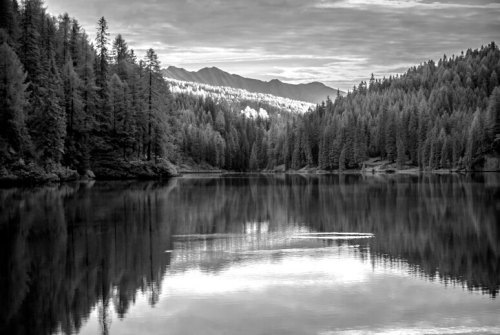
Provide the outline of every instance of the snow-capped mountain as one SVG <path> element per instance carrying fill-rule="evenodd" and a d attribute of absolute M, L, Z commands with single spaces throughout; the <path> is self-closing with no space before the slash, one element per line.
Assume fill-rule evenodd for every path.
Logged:
<path fill-rule="evenodd" d="M 315 82 L 304 84 L 292 84 L 281 82 L 280 80 L 274 79 L 268 82 L 244 77 L 235 74 L 231 74 L 214 67 L 208 68 L 204 68 L 196 72 L 191 72 L 181 68 L 171 66 L 163 70 L 164 77 L 185 81 L 216 86 L 233 87 L 231 88 L 243 89 L 250 92 L 261 93 L 288 98 L 294 100 L 304 101 L 316 104 L 326 100 L 327 97 L 335 98 L 338 93 L 343 94 L 345 92 L 338 91 L 319 82 Z"/>
<path fill-rule="evenodd" d="M 254 108 L 245 105 L 246 102 L 252 102 L 256 105 L 266 105 L 284 112 L 293 113 L 306 113 L 310 108 L 314 108 L 315 104 L 307 102 L 276 96 L 269 94 L 250 92 L 246 90 L 222 86 L 215 86 L 193 82 L 184 81 L 173 79 L 166 77 L 165 80 L 169 83 L 170 89 L 173 94 L 179 94 L 181 93 L 212 98 L 216 101 L 226 101 L 229 103 L 235 103 L 243 106 L 241 112 L 248 117 L 254 117 L 268 118 L 268 111 L 260 107 Z"/>

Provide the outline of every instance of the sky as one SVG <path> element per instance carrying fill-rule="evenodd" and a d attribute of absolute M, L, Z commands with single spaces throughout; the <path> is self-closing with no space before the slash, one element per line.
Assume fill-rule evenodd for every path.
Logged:
<path fill-rule="evenodd" d="M 431 59 L 436 60 L 445 55 L 458 55 L 463 50 L 479 48 L 493 41 L 500 43 L 500 0 L 258 0 L 45 0 L 48 12 L 56 16 L 65 12 L 77 19 L 90 37 L 95 38 L 96 24 L 99 17 L 106 16 L 112 38 L 119 32 L 140 57 L 149 47 L 155 49 L 164 68 L 172 65 L 193 71 L 214 66 L 228 72 L 263 80 L 279 79 L 291 83 L 322 82 L 332 87 L 346 90 L 369 78 L 372 72 L 376 78 L 404 72 L 410 67 Z"/>

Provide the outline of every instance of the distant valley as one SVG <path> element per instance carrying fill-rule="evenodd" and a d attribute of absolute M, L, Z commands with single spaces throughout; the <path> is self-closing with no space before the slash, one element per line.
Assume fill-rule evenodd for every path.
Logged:
<path fill-rule="evenodd" d="M 191 72 L 181 68 L 171 66 L 163 70 L 163 76 L 169 78 L 187 82 L 192 82 L 214 86 L 220 86 L 246 90 L 250 92 L 267 94 L 316 104 L 326 100 L 328 96 L 332 98 L 336 97 L 339 92 L 343 96 L 344 92 L 331 88 L 319 82 L 315 82 L 295 85 L 281 82 L 280 80 L 274 79 L 268 82 L 254 79 L 246 78 L 235 74 L 231 74 L 214 67 L 201 69 L 196 72 Z"/>

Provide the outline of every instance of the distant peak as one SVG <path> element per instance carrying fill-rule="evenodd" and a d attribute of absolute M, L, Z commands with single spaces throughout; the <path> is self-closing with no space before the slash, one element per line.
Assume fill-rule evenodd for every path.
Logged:
<path fill-rule="evenodd" d="M 226 72 L 218 68 L 213 66 L 214 67 L 205 67 L 199 70 L 198 72 L 214 71 L 221 72 Z"/>
<path fill-rule="evenodd" d="M 269 81 L 265 81 L 257 79 L 246 78 L 236 74 L 232 74 L 214 66 L 201 68 L 197 71 L 190 71 L 180 68 L 169 66 L 167 76 L 179 80 L 195 82 L 216 86 L 224 86 L 247 90 L 251 92 L 256 92 L 289 98 L 293 100 L 306 101 L 312 103 L 317 103 L 325 100 L 327 96 L 337 96 L 337 91 L 317 81 L 311 83 L 297 84 L 286 83 L 278 79 L 273 79 Z"/>
<path fill-rule="evenodd" d="M 168 66 L 167 70 L 181 70 L 185 71 L 185 69 L 170 65 L 171 66 Z"/>

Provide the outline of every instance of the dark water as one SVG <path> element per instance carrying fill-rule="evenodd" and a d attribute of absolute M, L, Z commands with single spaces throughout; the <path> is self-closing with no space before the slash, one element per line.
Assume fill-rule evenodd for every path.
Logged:
<path fill-rule="evenodd" d="M 51 334 L 55 333 L 104 334 L 338 334 L 376 333 L 413 334 L 500 333 L 500 175 L 490 174 L 477 176 L 369 176 L 309 176 L 193 177 L 174 179 L 167 183 L 102 182 L 30 189 L 0 189 L 0 334 Z"/>

